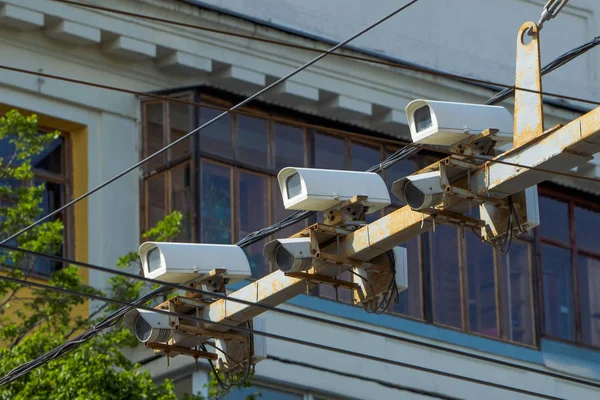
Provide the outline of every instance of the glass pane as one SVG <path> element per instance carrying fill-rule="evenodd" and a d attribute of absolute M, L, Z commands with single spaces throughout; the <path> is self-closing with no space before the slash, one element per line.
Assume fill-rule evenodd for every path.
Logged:
<path fill-rule="evenodd" d="M 318 133 L 314 133 L 314 167 L 322 169 L 345 169 L 345 144 L 343 139 Z"/>
<path fill-rule="evenodd" d="M 462 327 L 461 294 L 460 289 L 460 272 L 458 258 L 458 250 L 457 229 L 443 225 L 437 225 L 436 232 L 431 231 L 431 262 L 433 293 L 433 301 L 434 321 L 438 323 L 459 328 Z"/>
<path fill-rule="evenodd" d="M 569 340 L 575 340 L 575 334 L 573 300 L 571 255 L 570 251 L 556 247 L 544 244 L 542 247 L 542 259 L 545 315 L 545 325 L 546 333 L 553 336 Z"/>
<path fill-rule="evenodd" d="M 266 120 L 242 115 L 238 115 L 238 138 L 239 160 L 247 163 L 265 168 L 269 167 L 268 159 L 267 138 L 267 134 L 268 124 Z"/>
<path fill-rule="evenodd" d="M 159 174 L 161 175 L 151 177 L 145 181 L 146 185 L 146 189 L 147 217 L 145 230 L 147 231 L 154 227 L 154 226 L 166 216 L 166 201 L 165 197 L 166 189 L 166 174 Z"/>
<path fill-rule="evenodd" d="M 362 144 L 356 143 L 352 143 L 351 148 L 351 169 L 357 171 L 365 171 L 375 165 L 381 162 L 381 153 L 379 148 L 370 147 Z"/>
<path fill-rule="evenodd" d="M 63 163 L 64 163 L 63 151 L 64 139 L 63 137 L 59 137 L 54 140 L 39 154 L 32 159 L 32 167 L 38 169 L 48 172 L 61 175 L 65 173 L 64 167 Z"/>
<path fill-rule="evenodd" d="M 493 247 L 483 242 L 472 232 L 466 230 L 466 252 L 468 295 L 469 329 L 470 331 L 496 337 L 500 336 L 497 324 L 496 311 L 496 289 L 494 271 L 494 254 Z"/>
<path fill-rule="evenodd" d="M 144 106 L 145 131 L 144 142 L 144 158 L 163 148 L 165 143 L 164 138 L 164 132 L 163 127 L 164 123 L 163 112 L 163 103 L 146 103 Z M 144 170 L 147 172 L 151 171 L 165 164 L 166 162 L 166 153 L 161 153 L 144 164 Z"/>
<path fill-rule="evenodd" d="M 274 124 L 275 142 L 275 167 L 278 171 L 286 167 L 300 167 L 304 166 L 304 156 L 305 152 L 304 139 L 304 129 L 288 125 L 278 124 Z"/>
<path fill-rule="evenodd" d="M 539 196 L 540 222 L 540 230 L 543 237 L 565 243 L 570 243 L 569 232 L 569 217 L 568 204 L 564 202 L 543 196 Z"/>
<path fill-rule="evenodd" d="M 299 394 L 291 393 L 264 387 L 251 387 L 247 388 L 243 388 L 233 389 L 223 397 L 219 397 L 219 400 L 247 400 L 248 396 L 254 395 L 256 399 L 267 400 L 302 400 L 303 396 Z"/>
<path fill-rule="evenodd" d="M 212 154 L 223 157 L 234 158 L 231 130 L 232 121 L 231 120 L 231 115 L 227 115 L 200 131 L 200 150 L 203 152 Z M 221 114 L 222 111 L 205 107 L 201 107 L 200 116 L 200 125 L 204 124 Z"/>
<path fill-rule="evenodd" d="M 191 105 L 173 102 L 169 102 L 170 133 L 170 143 L 184 136 L 192 130 L 193 109 Z M 191 138 L 187 138 L 187 139 L 179 143 L 169 150 L 169 154 L 170 160 L 178 160 L 189 155 L 191 152 Z"/>
<path fill-rule="evenodd" d="M 232 221 L 231 198 L 231 168 L 211 163 L 203 160 L 201 163 L 201 238 L 202 243 L 232 244 Z"/>
<path fill-rule="evenodd" d="M 583 341 L 586 344 L 600 347 L 600 260 L 582 256 L 580 256 L 578 261 L 579 281 Z"/>
<path fill-rule="evenodd" d="M 535 339 L 533 321 L 531 271 L 531 245 L 525 242 L 513 241 L 509 253 L 505 255 L 501 255 L 501 261 L 502 291 L 501 296 L 503 307 L 503 319 L 502 323 L 505 337 L 509 340 L 533 345 Z"/>
<path fill-rule="evenodd" d="M 399 313 L 417 318 L 423 318 L 422 312 L 421 277 L 420 279 L 421 270 L 419 260 L 419 238 L 417 237 L 400 245 L 407 249 L 408 265 L 408 289 L 405 290 L 399 293 L 399 302 L 393 308 L 393 312 Z"/>
<path fill-rule="evenodd" d="M 40 205 L 42 209 L 41 216 L 44 216 L 54 211 L 65 203 L 65 187 L 62 185 L 50 182 L 45 182 L 41 180 L 35 180 L 35 185 L 39 185 L 43 184 L 45 189 L 42 195 L 42 201 Z M 35 263 L 35 272 L 45 275 L 50 275 L 63 267 L 63 263 L 43 258 L 38 258 Z M 61 219 L 66 228 L 66 222 L 63 217 L 63 214 L 59 214 L 51 220 Z M 59 256 L 63 256 L 64 249 L 62 247 L 53 254 Z"/>
<path fill-rule="evenodd" d="M 269 200 L 268 179 L 266 176 L 258 175 L 240 171 L 239 176 L 239 197 L 240 201 L 239 212 L 239 238 L 241 239 L 253 232 L 269 225 Z M 259 278 L 264 276 L 269 273 L 269 265 L 262 253 L 266 240 L 263 240 L 244 249 L 248 257 L 251 267 L 253 276 Z"/>
<path fill-rule="evenodd" d="M 598 234 L 597 229 L 600 225 L 600 213 L 590 211 L 579 207 L 575 207 L 575 219 L 576 239 L 577 247 L 586 249 L 600 253 L 600 237 Z"/>
<path fill-rule="evenodd" d="M 170 170 L 171 176 L 171 211 L 179 210 L 182 214 L 181 231 L 175 240 L 181 242 L 192 242 L 192 223 L 193 217 L 191 185 L 190 169 L 189 164 L 183 164 Z"/>

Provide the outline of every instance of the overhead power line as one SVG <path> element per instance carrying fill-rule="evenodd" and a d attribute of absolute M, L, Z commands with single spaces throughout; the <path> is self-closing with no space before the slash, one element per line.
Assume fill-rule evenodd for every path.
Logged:
<path fill-rule="evenodd" d="M 60 354 L 63 354 L 70 349 L 77 347 L 79 344 L 93 336 L 100 330 L 112 325 L 117 321 L 119 317 L 123 315 L 122 313 L 127 311 L 129 309 L 121 309 L 116 313 L 106 318 L 99 324 L 85 332 L 81 338 L 80 334 L 80 339 L 74 342 L 68 342 L 60 346 L 53 351 L 54 358 L 60 356 Z M 141 299 L 140 299 L 135 303 L 143 303 L 148 300 L 160 294 L 165 292 L 168 288 L 163 287 L 145 296 Z M 302 212 L 293 214 L 291 217 L 299 217 Z M 179 140 L 176 142 L 174 142 L 166 148 L 163 151 L 177 143 Z M 230 112 L 236 110 L 234 108 L 227 110 Z M 221 116 L 217 117 L 218 118 L 227 113 L 228 112 L 224 112 Z M 199 130 L 208 124 L 196 129 Z M 240 107 L 243 105 L 241 103 L 236 107 Z M 209 121 L 209 123 L 214 122 L 216 119 L 212 120 L 214 121 Z M 260 92 L 254 95 L 258 96 Z M 160 152 L 153 154 L 153 156 L 159 153 Z M 185 137 L 180 139 L 181 140 L 185 139 Z M 30 367 L 35 369 L 35 366 Z M 48 356 L 49 354 L 42 357 Z M 263 91 L 267 89 L 266 87 Z M 187 134 L 191 135 L 192 133 Z M 409 5 L 413 3 L 407 4 Z"/>
<path fill-rule="evenodd" d="M 17 251 L 31 256 L 44 258 L 53 261 L 74 265 L 110 274 L 117 275 L 150 283 L 166 286 L 172 289 L 182 290 L 251 306 L 297 318 L 302 318 L 316 323 L 329 325 L 350 330 L 356 332 L 361 332 L 376 336 L 426 348 L 468 358 L 529 372 L 584 385 L 600 388 L 600 384 L 570 376 L 542 370 L 473 353 L 421 341 L 362 327 L 354 324 L 350 324 L 284 309 L 232 297 L 219 293 L 215 293 L 179 284 L 167 282 L 101 266 L 68 259 L 66 258 L 1 244 L 0 247 L 10 251 Z"/>
<path fill-rule="evenodd" d="M 381 19 L 336 45 L 270 85 L 262 89 L 233 107 L 160 150 L 156 152 L 83 195 L 70 202 L 18 232 L 0 243 L 5 244 L 19 235 L 36 226 L 47 219 L 104 187 L 129 172 L 134 170 L 153 157 L 163 152 L 231 112 L 244 105 L 289 78 L 300 72 L 347 43 L 394 16 L 418 1 L 413 0 Z M 123 307 L 105 318 L 100 322 L 74 339 L 66 342 L 47 353 L 18 367 L 16 371 L 8 375 L 14 377 L 8 379 L 13 380 L 15 376 L 19 376 L 76 348 L 82 343 L 93 337 L 100 331 L 116 324 L 121 317 L 131 310 L 133 306 L 129 305 Z M 286 226 L 314 214 L 314 212 L 300 211 L 289 216 L 279 223 L 270 227 L 274 231 L 282 229 Z M 170 288 L 163 286 L 136 300 L 133 305 L 142 305 L 152 298 L 167 293 Z M 237 244 L 242 247 L 256 241 L 259 234 L 252 234 Z M 407 148 L 399 150 L 387 159 L 401 160 L 402 154 L 411 154 Z M 268 228 L 263 231 L 262 235 L 268 234 Z"/>
<path fill-rule="evenodd" d="M 514 91 L 515 89 L 527 92 L 540 94 L 552 97 L 596 105 L 600 105 L 600 102 L 571 96 L 566 96 L 560 94 L 518 87 L 502 83 L 455 74 L 445 72 L 429 68 L 421 67 L 407 63 L 403 63 L 383 60 L 370 57 L 358 56 L 340 53 L 334 53 L 333 56 L 408 70 L 446 78 L 454 80 L 479 84 L 489 87 L 494 86 Z M 323 50 L 282 41 L 258 37 L 253 35 L 237 33 L 229 31 L 175 21 L 153 16 L 142 14 L 101 6 L 89 4 L 68 0 L 51 0 L 57 2 L 117 14 L 188 28 L 219 34 L 247 39 L 310 52 L 322 53 Z"/>
<path fill-rule="evenodd" d="M 280 357 L 268 355 L 266 359 L 285 364 L 298 366 L 336 375 L 378 384 L 384 387 L 430 397 L 437 399 L 448 400 L 460 400 L 459 398 L 421 389 L 389 382 L 378 379 L 372 378 L 362 375 L 355 374 L 323 367 L 323 366 L 310 363 L 301 362 Z"/>
<path fill-rule="evenodd" d="M 556 400 L 556 397 L 509 386 L 425 367 L 376 356 L 307 341 L 267 332 L 254 330 L 243 325 L 233 326 L 224 322 L 213 321 L 199 317 L 152 308 L 136 304 L 88 293 L 77 292 L 72 290 L 0 275 L 0 280 L 40 289 L 54 291 L 60 293 L 85 297 L 95 300 L 128 307 L 141 309 L 188 320 L 230 327 L 240 331 L 309 347 L 338 353 L 368 360 L 411 369 L 422 372 L 446 377 L 522 394 L 547 399 Z M 20 366 L 16 368 L 0 380 L 0 387 L 11 382 L 30 371 L 22 370 Z M 76 343 L 85 333 L 73 339 Z"/>
<path fill-rule="evenodd" d="M 70 82 L 104 89 L 111 90 L 177 103 L 220 110 L 228 110 L 228 108 L 204 103 L 185 100 L 177 97 L 141 92 L 67 78 L 59 76 L 0 65 L 0 69 Z M 444 154 L 470 158 L 477 160 L 503 164 L 576 179 L 600 183 L 600 178 L 584 176 L 566 172 L 556 171 L 498 160 L 489 159 L 483 156 L 466 156 L 442 148 L 406 142 L 398 139 L 385 139 L 386 142 Z M 566 59 L 568 54 L 578 56 L 600 44 L 600 37 L 564 54 L 546 66 L 549 72 L 565 64 L 573 58 Z M 270 117 L 273 121 L 294 124 L 327 132 L 360 136 L 364 136 L 359 133 L 312 124 L 300 123 L 296 120 L 278 117 Z M 486 102 L 486 105 L 495 104 L 513 94 L 515 89 L 508 89 L 499 93 Z M 264 114 L 254 113 L 250 111 L 235 110 L 233 113 L 252 116 L 264 117 Z M 66 208 L 76 203 L 77 199 L 64 206 Z M 89 196 L 91 192 L 83 196 Z M 174 145 L 175 141 L 169 145 Z M 152 157 L 151 155 L 146 160 Z"/>
<path fill-rule="evenodd" d="M 411 0 L 411 1 L 367 27 L 363 29 L 302 65 L 281 78 L 263 88 L 209 121 L 172 142 L 156 152 L 152 154 L 89 191 L 55 210 L 14 234 L 4 239 L 0 243 L 5 244 L 50 218 L 58 214 L 67 208 L 84 199 L 125 175 L 135 170 L 153 158 L 182 142 L 191 136 L 229 114 L 229 112 L 234 111 L 244 106 L 269 91 L 275 87 L 291 78 L 353 40 L 362 35 L 406 9 L 420 0 Z"/>

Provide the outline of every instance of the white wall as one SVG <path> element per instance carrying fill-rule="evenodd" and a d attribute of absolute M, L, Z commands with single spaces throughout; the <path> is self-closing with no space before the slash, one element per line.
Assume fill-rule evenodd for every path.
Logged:
<path fill-rule="evenodd" d="M 597 391 L 589 387 L 577 385 L 531 372 L 525 372 L 512 368 L 410 344 L 401 341 L 271 312 L 263 314 L 266 319 L 266 329 L 270 333 L 316 343 L 475 379 L 565 399 L 584 400 L 597 398 Z M 267 355 L 386 382 L 393 384 L 467 400 L 478 400 L 531 399 L 536 398 L 514 392 L 394 365 L 267 338 Z M 315 392 L 335 394 L 339 397 L 364 400 L 411 399 L 427 399 L 425 396 L 337 374 L 271 360 L 264 360 L 257 364 L 255 381 L 266 381 L 286 387 L 311 390 Z M 287 304 L 283 308 L 393 335 L 431 343 L 494 359 L 528 366 L 542 371 L 552 371 L 540 365 L 501 357 L 407 334 L 383 327 L 346 319 Z M 168 369 L 164 357 L 143 364 L 154 376 L 169 376 L 175 379 L 192 374 L 194 362 L 190 357 L 179 356 L 171 360 Z M 132 353 L 134 360 L 150 359 L 154 353 L 141 347 Z M 202 368 L 206 368 L 205 363 L 201 363 Z"/>
<path fill-rule="evenodd" d="M 421 0 L 393 18 L 353 42 L 354 46 L 426 66 L 468 76 L 509 84 L 514 83 L 515 60 L 517 31 L 524 22 L 539 19 L 545 0 Z M 382 0 L 367 2 L 363 0 L 305 0 L 197 0 L 204 3 L 337 41 L 341 41 L 405 3 L 394 0 Z M 541 36 L 543 65 L 563 53 L 600 35 L 599 21 L 600 3 L 593 0 L 572 0 L 556 18 L 546 23 Z M 543 87 L 547 91 L 593 99 L 597 97 L 600 87 L 598 72 L 600 50 L 594 50 L 545 78 Z"/>

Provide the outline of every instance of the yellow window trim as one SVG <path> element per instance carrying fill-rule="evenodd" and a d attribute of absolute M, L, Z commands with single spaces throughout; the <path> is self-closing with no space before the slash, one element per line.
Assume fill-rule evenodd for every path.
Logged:
<path fill-rule="evenodd" d="M 72 187 L 74 199 L 85 193 L 88 189 L 88 131 L 87 126 L 58 118 L 44 115 L 5 104 L 0 104 L 0 113 L 4 114 L 12 109 L 16 109 L 24 115 L 38 114 L 38 125 L 68 133 L 71 141 Z M 74 205 L 74 229 L 75 250 L 74 254 L 77 261 L 88 262 L 89 253 L 88 252 L 88 200 L 84 199 Z M 83 283 L 89 284 L 89 270 L 81 267 L 79 272 Z M 83 307 L 75 312 L 77 315 L 88 316 L 88 301 L 86 300 Z"/>

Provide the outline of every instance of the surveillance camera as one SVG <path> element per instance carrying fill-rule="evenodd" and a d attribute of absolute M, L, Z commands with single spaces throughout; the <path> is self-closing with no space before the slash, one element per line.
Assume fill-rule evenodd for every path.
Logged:
<path fill-rule="evenodd" d="M 145 278 L 157 279 L 172 283 L 187 283 L 199 278 L 215 269 L 223 269 L 227 270 L 225 277 L 231 283 L 251 277 L 251 271 L 248 259 L 242 249 L 235 245 L 200 244 L 156 242 L 147 242 L 140 245 L 139 252 Z"/>
<path fill-rule="evenodd" d="M 169 315 L 156 312 L 139 309 L 134 309 L 125 314 L 123 321 L 124 325 L 131 331 L 140 342 L 166 342 L 171 338 L 175 327 L 170 325 L 170 319 Z"/>
<path fill-rule="evenodd" d="M 315 256 L 311 251 L 310 238 L 291 238 L 289 239 L 280 239 L 269 242 L 264 247 L 263 254 L 269 261 L 274 263 L 278 269 L 285 273 L 292 272 L 307 271 L 311 266 Z"/>
<path fill-rule="evenodd" d="M 326 211 L 358 195 L 363 195 L 369 197 L 363 204 L 367 213 L 375 212 L 390 205 L 390 197 L 384 180 L 377 173 L 319 169 L 286 167 L 278 173 L 278 180 L 285 208 L 295 210 Z"/>
<path fill-rule="evenodd" d="M 407 176 L 394 182 L 392 186 L 392 193 L 415 210 L 419 210 L 432 207 L 442 202 L 445 190 L 441 186 L 441 175 L 440 171 L 430 172 Z"/>
<path fill-rule="evenodd" d="M 472 135 L 476 135 L 487 129 L 495 129 L 499 131 L 494 134 L 495 147 L 500 147 L 513 142 L 513 118 L 505 107 L 462 103 L 424 100 L 414 100 L 406 106 L 406 113 L 413 142 L 423 144 L 446 146 L 450 147 L 468 139 Z"/>

